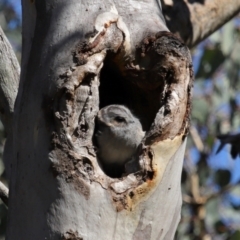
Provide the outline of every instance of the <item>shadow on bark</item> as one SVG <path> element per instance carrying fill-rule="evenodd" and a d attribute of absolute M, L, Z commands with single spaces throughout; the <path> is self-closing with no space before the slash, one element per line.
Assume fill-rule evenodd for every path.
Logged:
<path fill-rule="evenodd" d="M 170 5 L 163 0 L 161 0 L 162 4 L 163 12 L 166 22 L 167 25 L 171 32 L 175 33 L 186 43 L 192 42 L 193 38 L 193 29 L 191 17 L 191 13 L 189 9 L 189 7 L 184 0 L 173 0 Z M 191 4 L 195 4 L 196 3 L 204 5 L 205 1 L 206 0 L 189 0 L 187 1 Z M 176 21 L 177 18 L 177 23 Z"/>

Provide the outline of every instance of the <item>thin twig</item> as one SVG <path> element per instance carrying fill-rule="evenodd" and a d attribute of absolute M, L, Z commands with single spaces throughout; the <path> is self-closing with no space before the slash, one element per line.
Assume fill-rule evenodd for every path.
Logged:
<path fill-rule="evenodd" d="M 190 128 L 190 133 L 192 137 L 194 143 L 199 152 L 203 152 L 204 150 L 204 145 L 202 140 L 196 128 L 192 126 Z"/>

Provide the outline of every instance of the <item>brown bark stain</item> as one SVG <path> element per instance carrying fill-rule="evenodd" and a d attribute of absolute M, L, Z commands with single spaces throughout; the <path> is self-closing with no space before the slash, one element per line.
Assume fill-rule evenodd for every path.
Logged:
<path fill-rule="evenodd" d="M 147 133 L 145 144 L 149 145 L 157 141 L 161 141 L 168 138 L 172 139 L 176 136 L 182 134 L 187 135 L 188 131 L 190 111 L 191 93 L 193 78 L 192 62 L 190 52 L 183 42 L 176 36 L 169 32 L 160 32 L 145 38 L 137 47 L 134 61 L 129 61 L 125 66 L 121 66 L 121 72 L 133 86 L 130 94 L 134 97 L 130 100 L 134 101 L 134 110 L 143 122 L 143 126 Z M 145 105 L 143 105 L 138 96 L 144 96 Z M 177 116 L 178 121 L 174 120 Z"/>
<path fill-rule="evenodd" d="M 83 238 L 79 236 L 78 231 L 69 230 L 65 233 L 64 233 L 61 239 L 62 240 L 83 240 Z"/>
<path fill-rule="evenodd" d="M 52 135 L 52 151 L 50 155 L 52 160 L 52 171 L 54 175 L 64 178 L 67 183 L 71 183 L 78 192 L 83 195 L 89 200 L 90 192 L 89 184 L 93 181 L 102 181 L 99 177 L 94 175 L 95 173 L 92 161 L 93 157 L 97 163 L 92 140 L 95 123 L 94 121 L 98 111 L 99 96 L 98 91 L 98 87 L 99 83 L 97 79 L 100 70 L 104 59 L 105 49 L 108 49 L 114 52 L 122 45 L 123 38 L 123 34 L 117 27 L 115 22 L 108 22 L 102 32 L 99 33 L 95 31 L 92 33 L 92 37 L 96 34 L 98 34 L 93 42 L 84 41 L 78 44 L 73 53 L 73 65 L 64 73 L 59 76 L 59 87 L 50 108 L 54 117 L 55 124 L 55 128 Z M 113 35 L 116 40 L 112 43 Z"/>
<path fill-rule="evenodd" d="M 130 81 L 135 85 L 135 96 L 140 91 L 149 92 L 150 94 L 146 94 L 148 100 L 151 104 L 145 108 L 138 102 L 136 102 L 134 111 L 139 105 L 139 110 L 138 115 L 143 114 L 154 120 L 147 134 L 142 146 L 140 157 L 142 163 L 141 167 L 141 171 L 135 174 L 137 180 L 135 184 L 132 184 L 126 192 L 119 194 L 116 189 L 112 188 L 112 197 L 117 211 L 125 210 L 132 211 L 138 203 L 146 199 L 159 183 L 157 179 L 158 174 L 152 165 L 153 155 L 149 147 L 155 142 L 162 141 L 169 138 L 172 139 L 179 135 L 183 135 L 183 140 L 188 133 L 188 129 L 190 122 L 191 98 L 191 93 L 193 78 L 193 72 L 191 58 L 189 50 L 181 40 L 173 34 L 168 32 L 161 32 L 145 38 L 137 48 L 135 59 L 127 64 L 125 68 L 122 65 L 121 70 L 124 77 Z"/>
<path fill-rule="evenodd" d="M 77 63 L 77 65 L 82 65 L 86 63 L 88 59 L 88 57 L 92 55 L 96 52 L 102 51 L 104 49 L 109 49 L 110 51 L 117 52 L 118 50 L 121 46 L 123 42 L 123 35 L 121 31 L 117 28 L 116 23 L 117 22 L 108 22 L 110 23 L 104 25 L 105 29 L 101 30 L 103 31 L 99 33 L 97 32 L 93 32 L 93 34 L 98 34 L 94 40 L 94 41 L 90 43 L 86 41 L 83 41 L 79 42 L 72 54 L 73 54 L 73 58 L 75 63 Z M 114 41 L 111 40 L 114 38 Z"/>
<path fill-rule="evenodd" d="M 118 192 L 118 189 L 114 188 L 112 183 L 110 186 L 113 202 L 118 212 L 124 210 L 124 209 L 130 212 L 135 210 L 134 209 L 138 204 L 138 203 L 142 201 L 148 197 L 150 192 L 154 190 L 158 183 L 156 179 L 158 173 L 156 171 L 152 166 L 152 164 L 153 156 L 149 147 L 145 148 L 147 149 L 143 149 L 142 155 L 139 157 L 149 166 L 144 166 L 140 172 L 134 174 L 136 177 L 136 181 L 128 185 L 128 189 L 124 192 Z M 120 179 L 114 181 L 117 182 L 122 182 L 124 185 L 124 180 Z"/>
<path fill-rule="evenodd" d="M 57 162 L 53 162 L 51 168 L 52 171 L 55 177 L 59 176 L 59 175 L 65 179 L 67 183 L 72 183 L 76 191 L 81 194 L 87 199 L 89 199 L 90 195 L 90 189 L 88 184 L 88 180 L 87 176 L 92 173 L 93 169 L 91 165 L 92 164 L 86 163 L 86 159 L 78 159 L 69 153 L 69 154 L 65 153 L 68 152 L 60 149 L 55 149 L 54 153 L 54 157 L 59 161 Z M 57 146 L 57 139 L 55 139 L 55 143 Z"/>

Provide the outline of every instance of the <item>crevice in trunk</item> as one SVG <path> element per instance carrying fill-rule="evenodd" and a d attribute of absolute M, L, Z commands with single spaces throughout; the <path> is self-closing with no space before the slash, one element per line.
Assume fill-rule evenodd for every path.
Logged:
<path fill-rule="evenodd" d="M 154 147 L 168 140 L 176 142 L 180 135 L 179 145 L 183 141 L 188 131 L 192 80 L 193 77 L 191 59 L 188 48 L 177 37 L 168 32 L 160 32 L 146 37 L 131 54 L 126 56 L 126 52 L 123 46 L 124 36 L 114 23 L 110 23 L 110 25 L 106 25 L 101 34 L 97 33 L 96 37 L 92 37 L 91 43 L 84 42 L 79 45 L 73 55 L 73 65 L 59 79 L 59 90 L 60 94 L 56 94 L 54 114 L 57 128 L 53 136 L 53 150 L 51 154 L 53 161 L 53 167 L 55 175 L 63 176 L 67 182 L 71 182 L 77 191 L 82 193 L 87 199 L 90 194 L 88 184 L 94 181 L 100 183 L 103 188 L 110 190 L 117 211 L 124 209 L 132 210 L 134 206 L 153 190 L 156 186 L 163 173 L 161 163 L 156 159 L 158 147 Z M 94 138 L 95 118 L 99 109 L 111 104 L 121 104 L 129 108 L 139 119 L 146 134 L 141 144 L 133 161 L 127 162 L 116 174 L 101 164 L 98 160 Z M 115 36 L 118 41 L 111 41 Z M 85 167 L 87 161 L 89 167 Z"/>

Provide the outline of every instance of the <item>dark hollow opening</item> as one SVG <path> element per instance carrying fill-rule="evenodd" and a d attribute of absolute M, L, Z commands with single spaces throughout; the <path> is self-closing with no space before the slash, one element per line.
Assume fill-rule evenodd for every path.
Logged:
<path fill-rule="evenodd" d="M 115 104 L 120 104 L 125 106 L 129 108 L 133 114 L 135 116 L 139 119 L 143 127 L 143 131 L 148 131 L 150 128 L 160 107 L 160 95 L 162 90 L 158 88 L 153 90 L 149 90 L 138 86 L 135 79 L 133 79 L 130 77 L 123 76 L 113 61 L 112 62 L 113 57 L 109 54 L 106 59 L 100 75 L 100 84 L 99 91 L 100 105 L 100 109 L 108 105 Z"/>
<path fill-rule="evenodd" d="M 142 125 L 144 132 L 149 130 L 158 110 L 159 110 L 160 106 L 160 89 L 148 90 L 138 86 L 136 83 L 136 79 L 133 79 L 130 77 L 123 76 L 112 59 L 114 58 L 113 54 L 109 54 L 105 60 L 103 68 L 100 74 L 100 85 L 99 87 L 100 109 L 106 106 L 113 104 L 118 104 L 123 105 L 129 108 L 133 115 L 139 119 Z M 105 173 L 109 176 L 115 178 L 121 177 L 125 171 L 125 166 L 114 166 L 114 164 L 110 166 L 103 166 L 100 162 L 99 166 L 100 165 Z"/>

